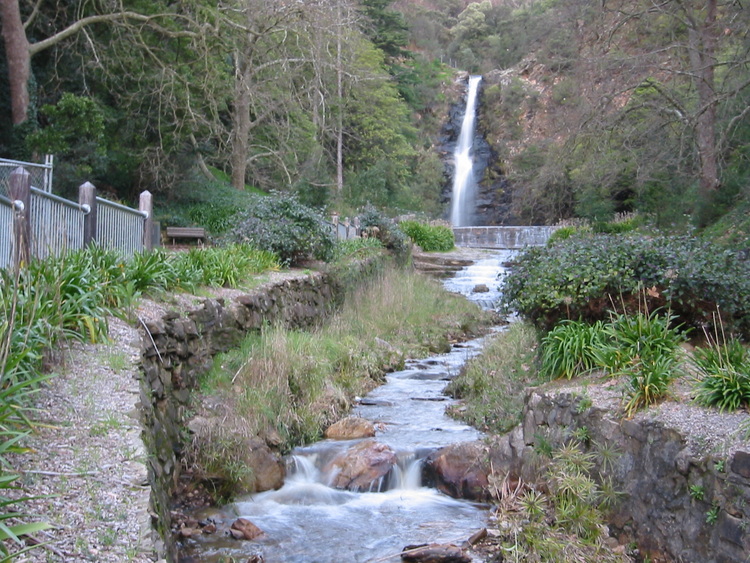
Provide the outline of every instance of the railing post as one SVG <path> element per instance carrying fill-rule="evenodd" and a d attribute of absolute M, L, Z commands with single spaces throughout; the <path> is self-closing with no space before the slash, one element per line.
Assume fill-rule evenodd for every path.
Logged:
<path fill-rule="evenodd" d="M 88 208 L 87 212 L 84 216 L 83 239 L 83 245 L 85 247 L 96 241 L 97 225 L 97 214 L 96 189 L 94 185 L 89 182 L 86 182 L 79 187 L 79 204 L 84 210 Z"/>
<path fill-rule="evenodd" d="M 147 190 L 140 193 L 139 206 L 139 210 L 148 214 L 144 222 L 143 245 L 144 250 L 153 250 L 153 226 L 152 209 L 153 205 L 152 200 L 152 194 Z"/>
<path fill-rule="evenodd" d="M 17 270 L 22 264 L 28 264 L 31 254 L 30 198 L 30 191 L 31 177 L 29 172 L 21 167 L 19 167 L 10 174 L 9 181 L 9 197 L 14 204 L 13 222 L 14 228 L 13 263 Z"/>

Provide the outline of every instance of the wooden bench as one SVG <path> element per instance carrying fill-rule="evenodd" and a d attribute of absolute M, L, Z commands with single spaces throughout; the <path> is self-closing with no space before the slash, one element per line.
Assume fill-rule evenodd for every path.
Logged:
<path fill-rule="evenodd" d="M 166 232 L 167 238 L 172 238 L 172 244 L 175 245 L 175 239 L 199 239 L 202 243 L 206 238 L 205 229 L 198 227 L 167 227 Z"/>

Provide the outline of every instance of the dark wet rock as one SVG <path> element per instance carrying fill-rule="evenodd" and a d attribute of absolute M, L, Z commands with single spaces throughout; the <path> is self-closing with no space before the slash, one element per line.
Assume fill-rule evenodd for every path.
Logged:
<path fill-rule="evenodd" d="M 354 416 L 350 416 L 340 420 L 329 427 L 325 432 L 325 437 L 329 439 L 338 440 L 350 440 L 371 437 L 375 436 L 375 427 L 373 423 L 363 418 Z"/>
<path fill-rule="evenodd" d="M 424 544 L 422 545 L 413 545 L 405 547 L 401 555 L 401 561 L 417 563 L 471 563 L 472 559 L 464 553 L 461 548 L 453 544 Z"/>
<path fill-rule="evenodd" d="M 264 532 L 249 520 L 243 518 L 239 518 L 231 525 L 230 534 L 234 538 L 240 540 L 252 540 L 264 534 Z"/>
<path fill-rule="evenodd" d="M 356 491 L 363 490 L 369 490 L 388 474 L 397 462 L 397 456 L 389 446 L 372 440 L 365 440 L 334 458 L 325 468 L 326 473 L 335 475 L 331 487 Z"/>
<path fill-rule="evenodd" d="M 487 498 L 488 476 L 490 471 L 487 448 L 483 443 L 478 441 L 450 445 L 435 451 L 428 456 L 423 467 L 423 478 L 426 483 L 432 484 L 442 492 L 456 498 L 461 498 L 473 500 L 482 500 Z"/>
<path fill-rule="evenodd" d="M 363 398 L 358 401 L 359 405 L 367 406 L 393 406 L 393 403 L 389 401 L 379 399 Z"/>
<path fill-rule="evenodd" d="M 194 535 L 198 535 L 202 533 L 200 530 L 193 528 L 188 527 L 184 527 L 179 530 L 179 536 L 182 538 L 188 538 Z"/>
<path fill-rule="evenodd" d="M 489 287 L 485 284 L 476 284 L 472 290 L 473 293 L 486 293 L 490 291 Z"/>

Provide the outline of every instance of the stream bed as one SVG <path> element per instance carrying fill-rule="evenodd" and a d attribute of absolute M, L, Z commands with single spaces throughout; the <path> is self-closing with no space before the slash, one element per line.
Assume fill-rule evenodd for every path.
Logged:
<path fill-rule="evenodd" d="M 226 561 L 231 557 L 238 561 L 254 560 L 269 563 L 374 563 L 400 560 L 400 553 L 406 545 L 425 543 L 461 543 L 486 524 L 487 506 L 454 499 L 421 484 L 421 461 L 433 450 L 452 443 L 478 440 L 482 435 L 477 430 L 446 416 L 445 409 L 453 401 L 442 393 L 448 380 L 456 376 L 465 362 L 481 352 L 483 337 L 456 345 L 449 353 L 407 362 L 404 370 L 388 374 L 386 383 L 359 400 L 353 414 L 374 422 L 378 430 L 375 440 L 390 447 L 397 455 L 398 465 L 371 490 L 354 492 L 329 487 L 334 475 L 325 469 L 336 455 L 360 442 L 325 440 L 294 450 L 287 460 L 288 475 L 282 488 L 241 498 L 222 510 L 226 519 L 246 518 L 262 529 L 265 535 L 253 541 L 239 541 L 216 534 L 193 541 L 189 550 L 195 559 L 207 563 Z M 500 253 L 471 265 L 444 283 L 447 290 L 462 294 L 486 307 L 493 305 L 498 298 L 498 277 L 510 253 Z M 475 294 L 472 289 L 482 283 L 491 291 Z"/>

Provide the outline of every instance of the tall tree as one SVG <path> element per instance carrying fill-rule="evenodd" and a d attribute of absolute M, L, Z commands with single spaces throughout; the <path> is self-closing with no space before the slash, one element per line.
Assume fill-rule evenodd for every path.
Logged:
<path fill-rule="evenodd" d="M 175 14 L 148 15 L 123 9 L 121 3 L 117 10 L 105 13 L 90 14 L 76 19 L 61 29 L 57 30 L 38 40 L 30 43 L 27 33 L 35 18 L 39 15 L 41 3 L 37 1 L 30 9 L 30 13 L 26 21 L 22 21 L 21 0 L 0 0 L 0 16 L 2 24 L 2 33 L 8 65 L 8 75 L 11 99 L 12 121 L 15 126 L 23 123 L 28 117 L 29 96 L 28 85 L 31 72 L 31 63 L 32 57 L 58 44 L 68 38 L 95 24 L 123 21 L 135 21 L 155 26 L 171 36 L 191 36 L 196 32 L 167 28 L 159 25 L 159 20 L 165 17 L 171 17 Z"/>
<path fill-rule="evenodd" d="M 643 67 L 656 79 L 652 82 L 662 101 L 662 106 L 690 132 L 695 149 L 701 199 L 703 204 L 709 203 L 721 185 L 722 146 L 731 128 L 747 118 L 747 111 L 743 108 L 722 122 L 719 116 L 720 109 L 750 88 L 750 75 L 747 70 L 750 59 L 750 42 L 747 33 L 748 15 L 742 5 L 735 0 L 678 0 L 627 2 L 619 0 L 606 0 L 604 8 L 615 15 L 610 32 L 606 37 L 607 42 L 628 41 L 628 34 L 639 33 L 643 39 L 638 60 L 645 63 Z"/>

